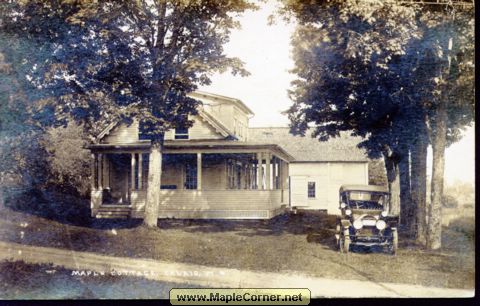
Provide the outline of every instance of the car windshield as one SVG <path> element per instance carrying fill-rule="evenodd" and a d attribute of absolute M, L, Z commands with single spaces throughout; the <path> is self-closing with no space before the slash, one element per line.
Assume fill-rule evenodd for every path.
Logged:
<path fill-rule="evenodd" d="M 382 193 L 371 192 L 361 191 L 353 191 L 349 193 L 349 206 L 354 209 L 366 209 L 383 210 L 384 206 L 387 202 L 386 194 Z"/>

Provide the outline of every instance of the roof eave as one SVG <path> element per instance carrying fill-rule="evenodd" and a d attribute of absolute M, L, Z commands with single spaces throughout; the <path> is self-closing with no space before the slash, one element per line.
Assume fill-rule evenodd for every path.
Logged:
<path fill-rule="evenodd" d="M 255 115 L 255 113 L 242 101 L 238 99 L 234 98 L 211 93 L 202 91 L 196 91 L 192 93 L 189 94 L 191 95 L 195 95 L 206 96 L 232 102 L 239 107 L 246 113 L 249 115 Z"/>
<path fill-rule="evenodd" d="M 295 161 L 294 157 L 279 146 L 275 144 L 248 144 L 236 141 L 227 141 L 224 143 L 192 142 L 188 141 L 179 141 L 171 140 L 169 141 L 165 141 L 164 146 L 166 150 L 197 150 L 217 148 L 219 149 L 242 150 L 246 150 L 250 149 L 255 150 L 263 150 L 270 151 L 288 162 Z M 138 142 L 121 144 L 123 143 L 107 144 L 92 144 L 87 146 L 86 148 L 92 151 L 115 150 L 145 150 L 150 149 L 151 145 L 150 141 L 145 140 Z"/>

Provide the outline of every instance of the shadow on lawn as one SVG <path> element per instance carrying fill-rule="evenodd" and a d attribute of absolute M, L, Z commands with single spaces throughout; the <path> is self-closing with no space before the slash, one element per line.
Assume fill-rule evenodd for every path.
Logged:
<path fill-rule="evenodd" d="M 3 202 L 6 207 L 16 211 L 33 215 L 56 221 L 65 224 L 91 228 L 97 229 L 128 228 L 132 228 L 141 224 L 141 220 L 135 219 L 100 219 L 92 218 L 90 214 L 90 200 L 76 195 L 71 191 L 48 189 L 41 190 L 35 189 L 10 188 L 3 191 Z"/>
<path fill-rule="evenodd" d="M 234 232 L 238 235 L 247 237 L 264 236 L 279 236 L 285 233 L 296 235 L 306 235 L 307 242 L 323 244 L 332 248 L 336 247 L 333 239 L 336 216 L 328 215 L 324 212 L 313 211 L 309 212 L 301 211 L 296 214 L 286 212 L 269 220 L 193 220 L 167 219 L 159 220 L 158 227 L 164 230 L 174 229 L 192 233 L 211 233 Z"/>
<path fill-rule="evenodd" d="M 297 235 L 307 235 L 307 241 L 313 243 L 325 243 L 330 244 L 335 224 L 335 216 L 330 216 L 323 212 L 308 212 L 300 211 L 296 214 L 285 213 L 268 220 L 215 220 L 209 219 L 205 220 L 199 219 L 159 219 L 158 227 L 163 230 L 174 229 L 192 233 L 211 233 L 234 232 L 239 235 L 247 237 L 262 236 L 279 236 L 285 233 Z M 46 219 L 53 220 L 65 224 L 97 229 L 110 229 L 135 228 L 142 224 L 142 219 L 99 219 L 90 217 L 90 203 L 88 199 L 79 197 L 71 191 L 51 189 L 39 190 L 28 190 L 16 188 L 11 188 L 3 191 L 3 202 L 6 207 L 16 211 L 42 217 Z"/>

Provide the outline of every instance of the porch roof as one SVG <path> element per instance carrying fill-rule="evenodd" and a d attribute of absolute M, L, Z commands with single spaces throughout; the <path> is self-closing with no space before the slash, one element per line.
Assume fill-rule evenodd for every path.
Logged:
<path fill-rule="evenodd" d="M 165 140 L 163 153 L 184 153 L 186 154 L 193 153 L 255 153 L 267 151 L 288 162 L 293 161 L 294 157 L 287 152 L 277 144 L 241 142 L 242 141 L 210 140 L 199 141 L 191 140 Z M 141 140 L 141 141 L 130 143 L 90 144 L 87 148 L 95 152 L 126 152 L 141 151 L 148 152 L 151 146 L 150 140 Z"/>

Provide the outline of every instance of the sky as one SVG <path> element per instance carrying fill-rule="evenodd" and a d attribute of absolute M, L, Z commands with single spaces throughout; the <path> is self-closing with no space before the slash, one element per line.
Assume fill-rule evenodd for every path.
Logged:
<path fill-rule="evenodd" d="M 288 24 L 278 18 L 273 26 L 268 24 L 268 17 L 275 12 L 275 2 L 271 1 L 262 5 L 260 10 L 245 13 L 239 20 L 242 25 L 241 29 L 233 31 L 229 43 L 224 47 L 227 55 L 240 58 L 245 64 L 245 68 L 252 74 L 247 77 L 233 76 L 229 73 L 213 75 L 211 85 L 201 87 L 200 90 L 236 98 L 241 100 L 252 109 L 255 115 L 250 121 L 250 127 L 288 126 L 288 118 L 281 114 L 293 103 L 289 100 L 287 91 L 290 87 L 290 82 L 294 80 L 296 76 L 288 72 L 294 67 L 291 55 L 290 37 L 294 30 L 295 24 Z M 445 178 L 447 185 L 457 181 L 474 183 L 475 171 L 475 136 L 474 127 L 469 127 L 460 141 L 447 148 L 445 154 Z M 431 173 L 431 149 L 429 149 L 428 164 L 428 172 Z"/>

